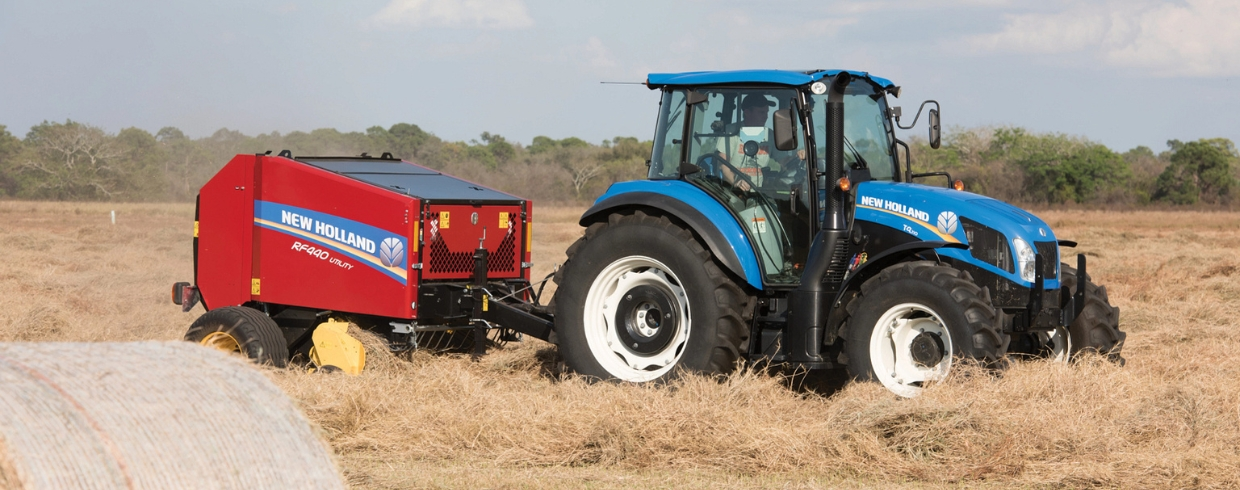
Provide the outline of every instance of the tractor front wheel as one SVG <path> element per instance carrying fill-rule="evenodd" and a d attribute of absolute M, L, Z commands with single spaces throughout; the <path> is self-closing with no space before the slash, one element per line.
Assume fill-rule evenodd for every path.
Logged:
<path fill-rule="evenodd" d="M 1005 354 L 1009 338 L 1000 327 L 999 316 L 991 304 L 988 290 L 979 288 L 968 273 L 932 262 L 923 261 L 899 264 L 885 270 L 862 285 L 860 295 L 849 304 L 845 343 L 849 374 L 856 380 L 878 381 L 895 394 L 906 397 L 918 396 L 926 384 L 945 378 L 959 359 L 974 359 L 988 365 L 999 361 Z"/>
<path fill-rule="evenodd" d="M 740 354 L 739 347 L 748 335 L 740 313 L 750 299 L 719 267 L 706 249 L 686 230 L 664 217 L 649 216 L 639 211 L 629 215 L 612 215 L 607 222 L 588 226 L 584 236 L 567 250 L 568 259 L 556 276 L 558 287 L 554 301 L 557 313 L 556 331 L 561 355 L 568 367 L 591 378 L 637 382 L 667 379 L 682 371 L 713 374 L 731 372 Z"/>
<path fill-rule="evenodd" d="M 1070 335 L 1071 354 L 1075 355 L 1080 352 L 1089 351 L 1100 353 L 1121 364 L 1125 361 L 1119 354 L 1127 334 L 1119 330 L 1119 308 L 1111 306 L 1105 287 L 1094 284 L 1086 274 L 1085 281 L 1085 303 L 1080 315 L 1076 317 L 1068 329 Z M 1075 294 L 1078 282 L 1077 269 L 1061 263 L 1061 285 Z"/>
<path fill-rule="evenodd" d="M 227 352 L 240 353 L 256 363 L 273 365 L 282 368 L 286 366 L 289 358 L 289 351 L 281 330 L 274 320 L 258 310 L 245 307 L 225 307 L 212 310 L 199 317 L 190 327 L 185 335 L 185 340 Z"/>

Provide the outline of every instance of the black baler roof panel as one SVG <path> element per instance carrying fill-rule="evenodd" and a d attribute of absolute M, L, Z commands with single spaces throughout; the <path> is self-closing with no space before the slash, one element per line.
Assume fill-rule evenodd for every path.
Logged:
<path fill-rule="evenodd" d="M 346 159 L 324 159 L 302 158 L 297 160 L 334 172 L 350 174 L 357 173 L 421 174 L 425 175 L 440 174 L 437 171 L 421 166 L 400 161 L 360 159 L 356 160 Z"/>
<path fill-rule="evenodd" d="M 297 158 L 301 162 L 326 170 L 369 183 L 396 192 L 431 201 L 520 201 L 523 199 L 447 175 L 425 167 L 402 161 L 363 159 L 311 158 Z"/>

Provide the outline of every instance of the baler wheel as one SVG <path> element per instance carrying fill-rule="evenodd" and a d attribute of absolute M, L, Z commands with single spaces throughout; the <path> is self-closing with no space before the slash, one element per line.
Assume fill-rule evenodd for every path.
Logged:
<path fill-rule="evenodd" d="M 728 277 L 690 231 L 663 217 L 651 216 L 639 211 L 630 214 L 612 214 L 606 222 L 593 224 L 567 251 L 568 259 L 555 276 L 558 287 L 554 301 L 557 313 L 557 331 L 560 353 L 569 369 L 594 379 L 640 382 L 669 379 L 684 371 L 712 374 L 729 373 L 735 366 L 741 345 L 749 334 L 741 315 L 750 298 Z"/>
<path fill-rule="evenodd" d="M 244 307 L 226 307 L 212 310 L 199 317 L 190 327 L 185 336 L 185 340 L 228 352 L 237 352 L 260 364 L 269 364 L 282 368 L 286 366 L 289 358 L 288 348 L 279 326 L 267 315 L 255 309 Z"/>
<path fill-rule="evenodd" d="M 963 360 L 979 361 L 986 365 L 1000 365 L 1011 337 L 1002 332 L 1000 317 L 991 303 L 988 290 L 978 287 L 967 272 L 927 261 L 900 263 L 888 268 L 862 285 L 860 295 L 849 303 L 845 348 L 848 358 L 848 372 L 854 379 L 879 382 L 898 396 L 911 397 L 919 395 L 926 384 L 945 378 L 955 364 Z"/>
<path fill-rule="evenodd" d="M 1087 273 L 1085 278 L 1086 284 L 1084 309 L 1069 327 L 1071 339 L 1071 355 L 1075 356 L 1078 352 L 1089 351 L 1100 353 L 1121 365 L 1125 362 L 1120 353 L 1127 334 L 1119 330 L 1119 308 L 1111 306 L 1105 287 L 1094 284 Z M 1075 293 L 1078 281 L 1076 269 L 1065 264 L 1061 264 L 1061 285 Z"/>

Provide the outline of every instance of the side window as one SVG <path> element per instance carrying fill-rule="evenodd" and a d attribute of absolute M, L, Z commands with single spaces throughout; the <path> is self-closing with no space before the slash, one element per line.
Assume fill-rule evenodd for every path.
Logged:
<path fill-rule="evenodd" d="M 779 151 L 774 145 L 773 116 L 776 110 L 791 108 L 797 95 L 794 90 L 774 88 L 720 88 L 698 89 L 706 98 L 705 102 L 694 105 L 690 112 L 689 162 L 702 170 L 686 177 L 730 208 L 747 231 L 768 283 L 777 284 L 795 284 L 799 279 L 810 242 L 809 203 L 803 136 L 799 127 L 796 137 L 797 147 L 787 151 Z"/>
<path fill-rule="evenodd" d="M 664 91 L 660 106 L 659 118 L 657 123 L 650 168 L 648 178 L 653 179 L 672 179 L 680 177 L 678 171 L 683 144 L 681 140 L 683 133 L 685 118 L 685 95 L 683 90 Z"/>
<path fill-rule="evenodd" d="M 713 91 L 699 90 L 708 97 L 705 102 L 693 106 L 692 130 L 690 135 L 689 162 L 694 164 L 703 165 L 706 173 L 718 176 L 720 169 L 716 163 L 708 160 L 703 160 L 703 157 L 715 155 L 721 142 L 731 135 L 735 133 L 736 128 L 732 127 L 735 120 L 735 94 Z"/>

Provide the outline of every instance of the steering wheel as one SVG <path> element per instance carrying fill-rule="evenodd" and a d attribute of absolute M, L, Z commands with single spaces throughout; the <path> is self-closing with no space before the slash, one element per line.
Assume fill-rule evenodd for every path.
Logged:
<path fill-rule="evenodd" d="M 711 172 L 707 179 L 717 180 L 720 184 L 725 184 L 734 189 L 743 206 L 747 207 L 758 206 L 765 208 L 768 216 L 778 216 L 777 208 L 770 198 L 758 190 L 758 188 L 748 176 L 717 153 L 707 153 L 697 158 L 696 165 L 700 168 L 719 168 L 717 164 L 730 169 L 736 178 L 734 182 L 727 182 L 720 171 Z M 778 235 L 785 251 L 791 250 L 791 243 L 787 233 L 783 230 L 782 223 L 779 219 L 774 219 L 774 226 L 779 227 Z M 740 182 L 747 184 L 750 190 L 743 190 L 738 186 Z"/>
<path fill-rule="evenodd" d="M 712 177 L 718 178 L 718 181 L 724 184 L 747 197 L 752 193 L 757 193 L 757 186 L 747 175 L 731 164 L 728 160 L 717 153 L 706 153 L 699 157 L 696 162 L 697 167 L 705 169 L 713 167 Z M 722 168 L 726 168 L 731 171 L 734 177 L 730 182 L 723 175 Z M 750 188 L 744 191 L 739 184 L 743 182 Z"/>
<path fill-rule="evenodd" d="M 753 194 L 758 193 L 758 186 L 751 180 L 749 176 L 730 163 L 728 160 L 717 153 L 706 153 L 699 157 L 696 163 L 700 168 L 704 168 L 715 165 L 715 162 L 730 170 L 735 178 L 730 182 L 723 178 L 721 170 L 717 175 L 720 180 L 744 195 L 745 197 L 749 197 Z M 748 190 L 742 188 L 741 183 L 747 184 Z"/>

